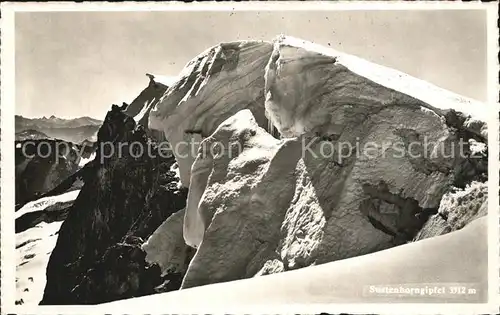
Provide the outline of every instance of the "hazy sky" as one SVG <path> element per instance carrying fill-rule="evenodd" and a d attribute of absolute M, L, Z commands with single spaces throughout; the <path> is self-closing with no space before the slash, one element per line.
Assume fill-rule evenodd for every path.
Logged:
<path fill-rule="evenodd" d="M 336 11 L 212 12 L 60 12 L 16 13 L 16 113 L 29 117 L 49 116 L 53 114 L 60 117 L 88 116 L 103 119 L 112 103 L 130 102 L 148 83 L 147 72 L 170 76 L 176 76 L 187 62 L 207 48 L 220 42 L 242 39 L 254 39 L 269 40 L 282 33 L 332 47 L 399 70 L 460 94 L 486 102 L 486 17 L 484 11 L 461 11 Z"/>

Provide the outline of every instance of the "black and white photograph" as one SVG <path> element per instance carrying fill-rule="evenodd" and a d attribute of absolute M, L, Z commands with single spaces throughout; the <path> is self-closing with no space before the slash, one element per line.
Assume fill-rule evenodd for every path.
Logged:
<path fill-rule="evenodd" d="M 262 313 L 285 314 L 498 314 L 499 290 L 499 112 L 497 4 L 471 3 L 338 2 L 114 3 L 32 3 L 2 3 L 1 37 L 1 263 L 2 309 L 9 313 L 68 314 Z"/>

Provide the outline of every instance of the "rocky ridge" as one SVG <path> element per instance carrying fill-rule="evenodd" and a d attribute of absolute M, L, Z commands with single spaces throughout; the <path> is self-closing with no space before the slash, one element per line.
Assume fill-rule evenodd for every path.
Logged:
<path fill-rule="evenodd" d="M 143 128 L 124 112 L 125 108 L 114 105 L 107 115 L 105 120 L 98 133 L 98 147 L 94 161 L 99 161 L 91 165 L 91 174 L 86 177 L 84 185 L 81 190 L 60 230 L 56 245 L 51 255 L 47 269 L 47 283 L 41 304 L 93 304 L 123 298 L 154 293 L 156 287 L 172 279 L 171 273 L 162 278 L 160 269 L 157 265 L 151 266 L 144 261 L 146 253 L 139 247 L 156 229 L 168 217 L 185 206 L 186 192 L 178 188 L 175 173 L 169 170 L 175 159 L 162 157 L 158 152 L 155 143 L 148 138 Z M 130 144 L 137 141 L 156 154 L 152 157 L 148 155 L 139 155 L 130 148 L 119 154 L 117 148 L 120 144 Z M 115 268 L 116 263 L 120 263 L 120 268 Z M 112 145 L 99 145 L 105 142 Z"/>

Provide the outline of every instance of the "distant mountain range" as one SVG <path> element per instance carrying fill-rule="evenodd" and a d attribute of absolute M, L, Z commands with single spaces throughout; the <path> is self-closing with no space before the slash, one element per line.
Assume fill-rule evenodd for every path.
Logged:
<path fill-rule="evenodd" d="M 85 140 L 89 140 L 93 141 L 96 136 L 98 130 L 102 123 L 102 121 L 87 116 L 71 119 L 65 119 L 59 118 L 53 115 L 49 118 L 45 117 L 39 118 L 27 118 L 17 115 L 15 117 L 15 122 L 16 140 L 37 139 L 45 137 L 52 138 L 56 138 L 72 142 L 79 143 Z"/>
<path fill-rule="evenodd" d="M 39 118 L 26 118 L 17 114 L 15 117 L 16 129 L 18 129 L 18 126 L 24 128 L 31 126 L 41 128 L 61 128 L 68 127 L 73 128 L 91 125 L 98 126 L 102 125 L 102 121 L 86 116 L 78 118 L 68 119 L 59 118 L 53 115 L 49 118 L 45 117 Z"/>

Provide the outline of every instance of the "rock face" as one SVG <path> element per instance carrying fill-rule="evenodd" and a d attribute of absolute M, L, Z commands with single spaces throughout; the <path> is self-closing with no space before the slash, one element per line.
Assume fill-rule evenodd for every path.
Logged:
<path fill-rule="evenodd" d="M 183 288 L 296 269 L 365 254 L 402 244 L 413 240 L 430 215 L 437 213 L 442 196 L 454 186 L 462 186 L 485 175 L 484 162 L 471 162 L 471 141 L 486 143 L 486 128 L 484 123 L 454 110 L 463 108 L 468 101 L 428 88 L 433 97 L 417 98 L 418 93 L 409 93 L 413 79 L 385 71 L 362 73 L 369 63 L 335 53 L 295 39 L 280 37 L 275 42 L 270 53 L 268 43 L 233 43 L 220 47 L 239 47 L 237 63 L 227 57 L 221 60 L 222 68 L 232 67 L 230 71 L 212 75 L 202 69 L 212 69 L 213 49 L 193 60 L 185 70 L 188 75 L 172 86 L 151 113 L 150 127 L 164 130 L 166 138 L 174 145 L 190 138 L 184 131 L 195 129 L 201 141 L 194 165 L 184 151 L 173 151 L 180 165 L 182 183 L 190 183 L 184 226 L 186 244 L 198 248 L 183 281 Z M 249 93 L 248 84 L 243 88 L 236 83 L 227 84 L 220 90 L 207 88 L 222 86 L 220 79 L 229 76 L 235 82 L 262 82 L 260 67 L 266 57 L 268 61 L 263 77 L 266 85 L 252 84 L 251 95 L 265 95 L 265 108 L 272 123 L 284 139 L 277 140 L 263 129 L 269 125 L 264 115 L 255 117 L 255 112 L 261 113 L 258 103 L 247 102 Z M 228 102 L 227 95 L 239 94 L 237 101 Z M 258 69 L 249 80 L 249 64 Z M 445 109 L 440 101 L 450 107 Z"/>
<path fill-rule="evenodd" d="M 93 304 L 102 302 L 118 300 L 123 298 L 130 297 L 148 295 L 156 293 L 154 288 L 162 284 L 162 280 L 160 274 L 160 269 L 158 265 L 149 265 L 145 260 L 145 252 L 136 244 L 120 243 L 110 247 L 104 254 L 103 258 L 98 258 L 91 268 L 86 273 L 78 285 L 74 287 L 71 293 L 79 303 L 86 304 Z"/>
<path fill-rule="evenodd" d="M 85 184 L 61 227 L 57 242 L 47 267 L 47 283 L 41 304 L 91 304 L 151 293 L 156 285 L 161 285 L 163 281 L 159 267 L 151 267 L 144 261 L 145 255 L 140 246 L 158 227 L 169 216 L 185 207 L 186 191 L 178 188 L 178 180 L 170 169 L 174 162 L 174 158 L 165 158 L 159 152 L 154 142 L 149 139 L 141 126 L 137 126 L 134 120 L 123 111 L 125 108 L 114 105 L 107 115 L 98 135 L 98 145 L 94 162 L 86 165 L 90 170 L 85 179 Z M 127 257 L 119 261 L 119 269 L 115 265 L 119 256 Z M 142 154 L 138 151 L 141 146 L 146 153 Z"/>
<path fill-rule="evenodd" d="M 15 141 L 15 159 L 16 167 L 15 171 L 16 191 L 16 204 L 23 204 L 27 202 L 38 198 L 45 193 L 50 191 L 78 170 L 82 151 L 80 146 L 62 140 L 50 139 L 44 139 L 40 140 Z"/>
<path fill-rule="evenodd" d="M 169 88 L 159 103 L 155 105 L 150 114 L 149 128 L 162 131 L 176 153 L 180 169 L 181 182 L 185 187 L 189 187 L 190 177 L 190 169 L 194 160 L 200 141 L 214 132 L 220 123 L 242 109 L 250 109 L 260 126 L 267 127 L 268 123 L 264 108 L 264 71 L 272 50 L 272 44 L 264 42 L 249 41 L 245 42 L 224 43 L 211 48 L 189 62 L 179 76 L 179 80 Z"/>

